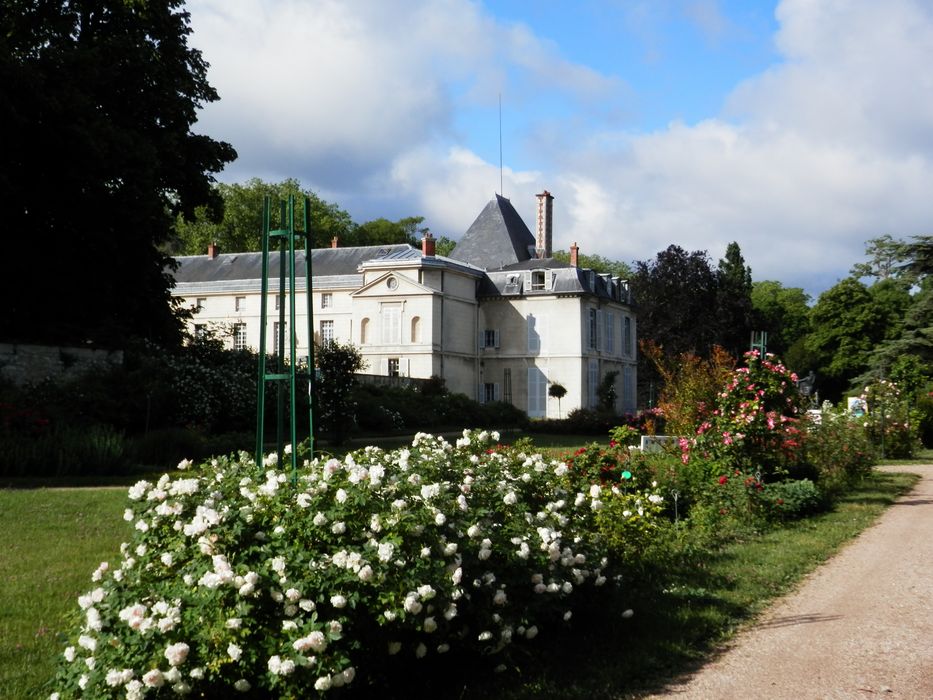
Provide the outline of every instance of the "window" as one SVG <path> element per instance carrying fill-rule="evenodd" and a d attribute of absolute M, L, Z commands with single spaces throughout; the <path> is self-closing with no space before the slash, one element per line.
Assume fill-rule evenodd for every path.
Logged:
<path fill-rule="evenodd" d="M 325 344 L 334 340 L 334 320 L 322 320 L 320 323 L 320 332 L 321 344 Z"/>
<path fill-rule="evenodd" d="M 281 327 L 279 322 L 273 322 L 273 354 L 280 354 L 279 340 Z M 289 351 L 290 349 L 290 341 L 287 334 L 287 321 L 284 326 L 285 338 L 282 352 Z"/>
<path fill-rule="evenodd" d="M 628 356 L 632 356 L 632 322 L 630 317 L 625 317 L 623 323 L 623 352 Z"/>
<path fill-rule="evenodd" d="M 529 353 L 538 353 L 541 349 L 541 341 L 539 321 L 534 315 L 529 314 L 527 318 L 527 347 Z"/>
<path fill-rule="evenodd" d="M 401 306 L 397 304 L 382 306 L 382 344 L 389 345 L 396 345 L 401 343 Z"/>
<path fill-rule="evenodd" d="M 421 343 L 421 318 L 416 316 L 412 318 L 411 322 L 410 335 L 410 343 Z"/>
<path fill-rule="evenodd" d="M 206 324 L 194 324 L 194 339 L 200 339 L 206 337 L 207 328 Z"/>
<path fill-rule="evenodd" d="M 233 344 L 235 350 L 245 350 L 247 346 L 246 343 L 246 323 L 235 323 L 233 326 Z"/>
<path fill-rule="evenodd" d="M 388 358 L 387 367 L 387 372 L 388 376 L 393 377 L 398 377 L 400 374 L 400 363 L 399 358 Z"/>
<path fill-rule="evenodd" d="M 280 308 L 282 303 L 282 294 L 278 294 L 274 296 L 274 308 L 277 312 Z"/>
<path fill-rule="evenodd" d="M 333 293 L 322 293 L 321 298 L 321 308 L 324 309 L 333 307 Z"/>
<path fill-rule="evenodd" d="M 487 382 L 483 384 L 483 389 L 481 399 L 481 403 L 488 403 L 498 401 L 500 392 L 499 389 L 499 384 Z"/>
<path fill-rule="evenodd" d="M 545 289 L 546 278 L 546 274 L 544 270 L 532 270 L 531 289 L 533 291 L 541 291 Z"/>
<path fill-rule="evenodd" d="M 246 296 L 236 296 L 235 299 L 235 311 L 239 312 L 245 310 L 245 304 Z"/>
<path fill-rule="evenodd" d="M 547 377 L 541 369 L 536 367 L 530 367 L 527 371 L 528 393 L 528 408 L 527 412 L 530 417 L 545 417 L 546 413 L 547 386 L 548 384 Z"/>
<path fill-rule="evenodd" d="M 198 313 L 203 309 L 205 304 L 207 300 L 206 298 L 196 298 L 195 309 Z"/>
<path fill-rule="evenodd" d="M 599 361 L 595 359 L 590 359 L 588 365 L 587 379 L 588 395 L 588 408 L 595 408 L 598 404 L 598 393 L 597 393 L 599 382 Z"/>
<path fill-rule="evenodd" d="M 588 322 L 588 347 L 594 350 L 598 348 L 598 331 L 597 310 L 592 308 L 588 312 L 589 317 Z"/>
<path fill-rule="evenodd" d="M 485 329 L 481 335 L 481 348 L 498 348 L 500 344 L 500 340 L 499 331 L 494 329 Z"/>
<path fill-rule="evenodd" d="M 604 338 L 606 347 L 605 348 L 606 352 L 610 354 L 614 353 L 614 328 L 615 314 L 606 312 L 604 316 L 605 320 L 605 327 Z"/>
<path fill-rule="evenodd" d="M 394 290 L 398 288 L 398 279 L 394 277 L 389 277 L 386 281 L 386 285 L 389 290 Z"/>
<path fill-rule="evenodd" d="M 635 367 L 627 364 L 623 369 L 623 385 L 622 408 L 623 412 L 629 414 L 634 414 L 636 411 L 636 378 Z"/>
<path fill-rule="evenodd" d="M 504 290 L 504 294 L 516 294 L 520 292 L 521 286 L 521 277 L 517 274 L 508 274 Z"/>

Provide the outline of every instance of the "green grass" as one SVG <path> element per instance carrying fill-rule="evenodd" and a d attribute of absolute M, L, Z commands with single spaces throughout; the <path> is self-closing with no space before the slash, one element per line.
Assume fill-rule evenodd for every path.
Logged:
<path fill-rule="evenodd" d="M 635 586 L 640 576 L 597 610 L 575 617 L 571 635 L 540 635 L 533 655 L 516 658 L 510 671 L 489 681 L 461 681 L 454 687 L 447 686 L 439 697 L 527 699 L 544 697 L 569 699 L 634 698 L 641 692 L 660 689 L 665 682 L 696 667 L 739 628 L 875 520 L 892 501 L 917 481 L 914 475 L 875 473 L 839 503 L 834 511 L 755 537 L 723 544 L 712 555 L 696 556 L 688 550 L 663 562 L 666 587 Z M 102 559 L 115 560 L 120 542 L 130 534 L 120 515 L 127 502 L 124 488 L 0 490 L 0 532 L 4 533 L 0 555 L 0 696 L 14 700 L 45 697 L 42 686 L 51 676 L 65 642 L 60 636 L 66 627 L 68 614 L 76 610 L 76 597 L 91 588 L 90 574 Z M 630 607 L 637 611 L 632 619 L 622 620 L 621 611 Z M 561 443 L 552 446 L 563 451 L 574 446 Z M 404 697 L 417 697 L 407 688 Z"/>
<path fill-rule="evenodd" d="M 933 449 L 926 448 L 919 451 L 915 457 L 910 459 L 886 459 L 882 460 L 882 464 L 902 465 L 933 464 Z"/>
<path fill-rule="evenodd" d="M 54 672 L 55 658 L 63 651 L 67 612 L 77 609 L 76 598 L 91 588 L 90 574 L 104 558 L 114 560 L 119 553 L 119 544 L 128 537 L 129 531 L 121 516 L 127 501 L 125 489 L 84 489 L 0 491 L 0 582 L 0 682 L 0 698 L 28 700 L 48 696 L 41 688 Z"/>

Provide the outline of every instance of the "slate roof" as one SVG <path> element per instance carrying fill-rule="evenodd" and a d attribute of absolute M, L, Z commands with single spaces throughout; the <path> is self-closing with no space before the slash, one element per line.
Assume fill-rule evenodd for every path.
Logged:
<path fill-rule="evenodd" d="M 220 254 L 213 259 L 206 255 L 176 257 L 180 267 L 173 274 L 177 283 L 189 283 L 261 279 L 262 254 L 258 252 Z M 356 275 L 362 263 L 376 258 L 420 256 L 420 252 L 408 244 L 391 244 L 393 245 L 315 249 L 311 251 L 313 277 Z M 296 252 L 296 276 L 305 277 L 305 252 Z M 277 251 L 269 252 L 269 269 L 272 276 L 277 275 L 279 255 Z"/>
<path fill-rule="evenodd" d="M 614 283 L 610 275 L 597 273 L 590 269 L 573 267 L 553 259 L 541 259 L 511 266 L 505 270 L 488 271 L 480 284 L 478 297 L 505 297 L 521 295 L 554 294 L 591 295 L 624 303 L 631 303 L 627 285 L 617 279 Z M 550 270 L 552 279 L 551 286 L 548 290 L 534 291 L 525 288 L 525 270 L 544 269 Z"/>
<path fill-rule="evenodd" d="M 487 270 L 493 270 L 531 259 L 535 244 L 535 238 L 514 208 L 509 200 L 497 194 L 486 206 L 474 221 L 451 253 L 449 257 Z"/>

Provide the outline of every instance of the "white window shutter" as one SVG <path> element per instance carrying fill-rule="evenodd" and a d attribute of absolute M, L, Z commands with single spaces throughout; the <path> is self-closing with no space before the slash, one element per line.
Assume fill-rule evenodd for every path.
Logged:
<path fill-rule="evenodd" d="M 484 349 L 486 347 L 485 342 L 485 331 L 480 329 L 479 334 L 479 347 L 480 349 Z"/>
<path fill-rule="evenodd" d="M 494 347 L 499 349 L 500 345 L 500 334 L 499 330 L 495 330 L 494 333 Z"/>
<path fill-rule="evenodd" d="M 384 376 L 388 376 L 388 359 L 384 358 L 380 360 L 380 374 Z"/>
<path fill-rule="evenodd" d="M 500 401 L 500 384 L 495 382 L 494 387 L 494 400 L 496 401 Z"/>
<path fill-rule="evenodd" d="M 526 293 L 530 291 L 532 287 L 532 271 L 528 270 L 524 272 L 524 292 Z"/>
<path fill-rule="evenodd" d="M 544 286 L 545 290 L 551 290 L 553 282 L 553 274 L 551 270 L 547 270 L 545 274 L 545 279 Z"/>

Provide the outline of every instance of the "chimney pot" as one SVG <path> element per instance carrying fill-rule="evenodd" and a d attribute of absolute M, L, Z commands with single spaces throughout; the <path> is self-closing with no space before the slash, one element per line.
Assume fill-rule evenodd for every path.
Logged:
<path fill-rule="evenodd" d="M 216 259 L 219 253 L 219 247 L 216 243 L 212 242 L 208 244 L 207 254 L 210 259 Z"/>
<path fill-rule="evenodd" d="M 436 241 L 433 236 L 428 230 L 424 234 L 422 241 L 422 257 L 434 257 L 436 254 Z"/>
<path fill-rule="evenodd" d="M 339 240 L 337 236 L 333 236 L 331 244 L 331 248 L 336 249 L 338 246 L 338 240 Z"/>
<path fill-rule="evenodd" d="M 570 248 L 570 265 L 573 267 L 578 267 L 579 247 L 575 241 Z"/>

